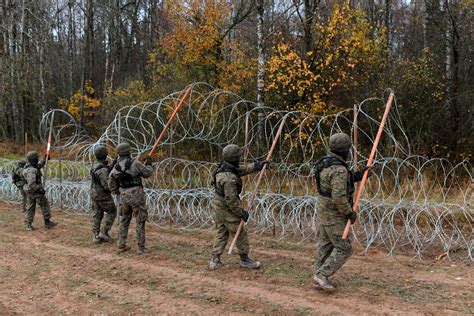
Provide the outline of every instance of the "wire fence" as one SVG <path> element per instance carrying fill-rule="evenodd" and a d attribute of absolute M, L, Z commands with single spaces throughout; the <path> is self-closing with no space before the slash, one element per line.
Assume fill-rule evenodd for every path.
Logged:
<path fill-rule="evenodd" d="M 379 125 L 378 121 L 384 104 L 384 98 L 370 98 L 357 105 L 357 126 L 354 126 L 354 109 L 346 110 L 336 114 L 317 116 L 298 111 L 282 111 L 257 107 L 255 103 L 241 99 L 235 94 L 199 83 L 194 85 L 184 107 L 178 114 L 160 148 L 163 152 L 174 147 L 173 155 L 154 162 L 154 174 L 145 183 L 150 221 L 157 223 L 170 223 L 185 228 L 212 228 L 214 223 L 210 201 L 212 196 L 211 177 L 219 158 L 218 150 L 231 142 L 243 145 L 249 150 L 249 161 L 262 159 L 273 140 L 273 136 L 283 117 L 287 117 L 280 142 L 270 171 L 265 174 L 254 203 L 254 212 L 247 226 L 251 232 L 259 234 L 273 234 L 277 239 L 290 238 L 303 241 L 315 239 L 317 227 L 318 197 L 311 171 L 314 162 L 327 150 L 328 139 L 331 134 L 341 131 L 357 135 L 359 144 L 357 148 L 359 165 L 364 165 Z M 423 157 L 413 153 L 395 104 L 385 127 L 375 161 L 375 169 L 363 193 L 358 222 L 353 231 L 357 243 L 366 251 L 371 247 L 383 248 L 389 253 L 411 253 L 420 257 L 433 254 L 460 257 L 473 261 L 474 235 L 474 215 L 472 205 L 473 172 L 469 161 L 454 164 L 445 159 Z M 138 156 L 151 149 L 169 114 L 179 101 L 182 92 L 176 92 L 160 100 L 121 108 L 97 140 L 89 138 L 66 111 L 54 110 L 45 114 L 40 125 L 41 135 L 47 135 L 52 125 L 52 149 L 58 151 L 68 150 L 64 161 L 50 161 L 47 171 L 47 195 L 54 205 L 63 207 L 71 212 L 90 214 L 90 170 L 94 147 L 105 144 L 112 147 L 123 141 L 131 144 L 134 156 Z M 14 201 L 21 198 L 8 177 L 16 162 L 0 158 L 0 199 Z M 197 148 L 201 154 L 208 149 L 207 161 L 177 158 L 181 151 L 188 153 Z M 246 178 L 243 200 L 248 201 L 249 193 L 255 185 L 256 175 L 251 175 Z"/>

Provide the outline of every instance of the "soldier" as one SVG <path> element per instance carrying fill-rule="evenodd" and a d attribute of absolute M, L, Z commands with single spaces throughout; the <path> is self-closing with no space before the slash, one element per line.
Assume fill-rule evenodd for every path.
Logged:
<path fill-rule="evenodd" d="M 94 154 L 98 162 L 91 168 L 91 195 L 93 212 L 92 213 L 92 224 L 93 242 L 98 243 L 102 241 L 109 242 L 111 238 L 108 233 L 112 226 L 117 212 L 108 183 L 109 174 L 111 169 L 106 159 L 108 154 L 106 147 L 100 146 L 95 149 Z M 100 231 L 101 222 L 104 216 L 104 213 L 106 213 L 104 226 Z"/>
<path fill-rule="evenodd" d="M 120 221 L 119 236 L 117 244 L 120 253 L 130 250 L 130 247 L 126 245 L 128 230 L 133 214 L 135 214 L 137 223 L 136 225 L 137 243 L 137 252 L 141 254 L 151 252 L 145 245 L 145 226 L 148 216 L 145 195 L 142 183 L 142 178 L 147 178 L 151 176 L 153 172 L 152 162 L 149 158 L 145 165 L 137 160 L 131 158 L 130 153 L 130 145 L 126 143 L 122 143 L 117 146 L 118 160 L 111 172 L 109 178 L 109 187 L 112 192 L 120 195 L 120 213 L 121 217 Z"/>
<path fill-rule="evenodd" d="M 230 235 L 235 235 L 241 219 L 247 222 L 250 214 L 241 207 L 240 194 L 242 190 L 242 183 L 241 176 L 262 170 L 264 165 L 269 161 L 263 161 L 245 165 L 240 163 L 242 150 L 238 145 L 230 144 L 223 149 L 223 161 L 214 173 L 214 184 L 215 188 L 211 203 L 216 215 L 217 233 L 212 252 L 212 257 L 209 266 L 211 270 L 217 269 L 223 265 L 220 258 L 225 248 Z M 240 267 L 256 269 L 260 266 L 260 262 L 250 259 L 248 255 L 249 251 L 249 245 L 247 231 L 243 228 L 236 242 L 240 257 Z"/>
<path fill-rule="evenodd" d="M 317 188 L 319 195 L 318 220 L 319 224 L 317 242 L 317 252 L 315 262 L 315 271 L 314 280 L 323 290 L 334 291 L 335 289 L 328 278 L 338 271 L 354 252 L 352 236 L 349 236 L 346 240 L 342 240 L 342 235 L 348 218 L 353 224 L 357 218 L 357 214 L 352 210 L 352 203 L 354 188 L 354 182 L 360 181 L 364 172 L 367 168 L 357 172 L 353 173 L 345 162 L 348 158 L 352 146 L 350 137 L 344 133 L 336 133 L 330 137 L 329 144 L 329 151 L 326 157 L 321 158 L 316 164 L 315 169 L 315 173 L 317 184 Z"/>
<path fill-rule="evenodd" d="M 19 160 L 12 173 L 12 181 L 13 183 L 17 188 L 22 196 L 22 212 L 26 212 L 26 194 L 24 190 L 25 180 L 22 175 L 22 172 L 26 164 L 26 160 Z"/>
<path fill-rule="evenodd" d="M 34 229 L 32 225 L 34 218 L 36 206 L 37 202 L 42 211 L 45 225 L 46 228 L 51 228 L 57 225 L 57 223 L 50 220 L 51 216 L 50 207 L 47 199 L 45 196 L 45 190 L 43 186 L 41 169 L 45 162 L 39 163 L 39 156 L 36 151 L 32 151 L 27 154 L 27 163 L 22 171 L 22 175 L 25 180 L 24 190 L 27 196 L 26 209 L 26 228 L 29 232 Z"/>

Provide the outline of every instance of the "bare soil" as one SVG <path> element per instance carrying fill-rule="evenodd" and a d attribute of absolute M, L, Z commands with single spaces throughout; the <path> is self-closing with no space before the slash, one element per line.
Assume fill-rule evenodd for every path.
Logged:
<path fill-rule="evenodd" d="M 22 215 L 17 204 L 0 202 L 0 314 L 216 314 L 400 314 L 474 314 L 474 271 L 471 262 L 462 261 L 458 262 L 423 260 L 402 256 L 391 257 L 376 250 L 365 256 L 355 255 L 332 280 L 338 289 L 336 293 L 327 294 L 315 288 L 312 282 L 312 263 L 315 251 L 312 243 L 278 242 L 271 237 L 251 236 L 252 255 L 264 263 L 262 269 L 250 271 L 238 267 L 238 255 L 223 255 L 225 267 L 214 272 L 207 269 L 214 231 L 205 230 L 188 230 L 147 225 L 147 244 L 152 250 L 151 254 L 139 255 L 134 250 L 117 255 L 114 243 L 92 244 L 89 218 L 53 210 L 53 217 L 60 224 L 49 231 L 43 227 L 41 214 L 37 214 L 34 225 L 37 229 L 32 232 L 25 232 Z M 129 245 L 135 245 L 134 225 L 129 233 Z M 117 226 L 115 225 L 110 235 L 117 236 Z"/>

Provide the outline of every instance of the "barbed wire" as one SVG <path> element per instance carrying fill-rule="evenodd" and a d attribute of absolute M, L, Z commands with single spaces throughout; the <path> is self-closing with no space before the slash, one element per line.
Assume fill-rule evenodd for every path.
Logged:
<path fill-rule="evenodd" d="M 244 144 L 246 138 L 250 161 L 262 159 L 270 146 L 275 132 L 283 117 L 287 117 L 271 171 L 266 173 L 260 186 L 249 227 L 250 231 L 260 234 L 274 234 L 280 239 L 288 237 L 302 241 L 314 238 L 317 225 L 318 199 L 311 171 L 313 163 L 326 151 L 329 135 L 341 131 L 353 134 L 353 110 L 345 110 L 335 114 L 318 116 L 298 111 L 284 111 L 257 107 L 255 103 L 241 99 L 234 93 L 213 88 L 205 84 L 199 83 L 193 85 L 191 93 L 160 147 L 163 151 L 170 147 L 209 149 L 209 162 L 170 157 L 154 162 L 154 175 L 145 181 L 150 220 L 157 223 L 173 222 L 177 227 L 213 228 L 213 212 L 210 206 L 212 193 L 210 189 L 211 175 L 217 164 L 216 147 L 221 148 L 230 143 Z M 358 222 L 354 232 L 357 242 L 366 250 L 374 246 L 386 249 L 388 253 L 413 253 L 418 256 L 435 253 L 454 254 L 472 260 L 474 244 L 472 200 L 473 167 L 466 161 L 456 164 L 444 159 L 433 159 L 413 154 L 395 102 L 394 106 L 383 132 L 382 143 L 376 154 L 374 173 L 367 185 L 362 198 Z M 47 195 L 56 206 L 61 202 L 68 211 L 88 214 L 90 210 L 89 184 L 89 167 L 93 159 L 93 149 L 99 145 L 115 146 L 123 140 L 131 144 L 134 156 L 138 156 L 149 150 L 166 122 L 168 115 L 179 101 L 182 92 L 177 92 L 155 102 L 149 102 L 121 108 L 96 142 L 89 139 L 77 125 L 68 113 L 54 114 L 55 118 L 63 116 L 53 128 L 56 150 L 69 149 L 68 160 L 50 162 L 48 169 Z M 361 165 L 365 163 L 379 125 L 379 119 L 385 101 L 384 97 L 366 99 L 358 105 L 358 125 L 356 129 L 361 146 L 358 160 Z M 0 159 L 0 199 L 16 201 L 19 197 L 7 175 L 13 169 L 14 161 Z M 40 134 L 47 135 L 52 113 L 46 113 L 40 125 Z M 249 175 L 244 183 L 247 192 L 255 187 L 256 175 Z M 249 192 L 245 193 L 242 200 L 248 201 Z"/>

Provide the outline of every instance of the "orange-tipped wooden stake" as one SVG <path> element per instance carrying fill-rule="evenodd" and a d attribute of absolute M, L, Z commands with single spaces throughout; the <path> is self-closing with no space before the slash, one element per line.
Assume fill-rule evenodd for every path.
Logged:
<path fill-rule="evenodd" d="M 192 86 L 191 86 L 189 87 L 188 87 L 178 104 L 170 116 L 162 131 L 156 141 L 150 152 L 145 160 L 145 164 L 149 158 L 150 159 L 156 150 L 157 147 L 166 133 L 167 130 L 177 113 L 183 104 L 186 98 L 192 90 Z"/>
<path fill-rule="evenodd" d="M 388 117 L 389 112 L 394 98 L 393 92 L 391 92 L 388 100 L 386 106 L 384 114 L 381 121 L 370 155 L 367 163 L 367 167 L 371 166 L 376 153 L 377 148 L 384 128 L 385 123 Z M 353 209 L 354 213 L 358 211 L 358 207 L 359 201 L 363 191 L 368 175 L 369 170 L 367 169 L 364 173 L 361 181 L 359 187 L 356 198 L 354 202 Z M 342 237 L 343 240 L 347 239 L 350 229 L 351 224 L 350 220 L 348 220 L 345 227 Z"/>
<path fill-rule="evenodd" d="M 281 135 L 282 130 L 287 117 L 286 114 L 282 119 L 282 120 L 275 136 L 271 147 L 266 157 L 267 161 L 271 160 L 271 158 Z M 248 207 L 248 212 L 251 213 L 253 205 L 254 200 L 259 186 L 265 172 L 267 164 L 265 164 L 260 172 L 254 189 L 250 197 Z M 231 254 L 233 249 L 242 229 L 244 224 L 244 220 L 241 220 L 239 226 L 231 244 L 229 248 L 228 254 Z"/>

